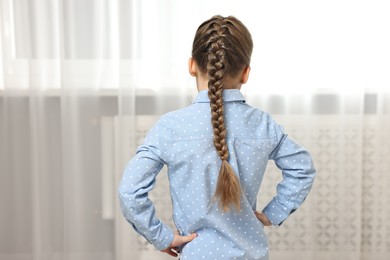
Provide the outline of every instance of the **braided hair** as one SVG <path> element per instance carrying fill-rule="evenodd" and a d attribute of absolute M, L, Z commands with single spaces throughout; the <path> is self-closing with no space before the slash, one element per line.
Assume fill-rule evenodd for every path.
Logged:
<path fill-rule="evenodd" d="M 211 18 L 200 25 L 196 33 L 193 45 L 192 55 L 201 71 L 208 75 L 208 95 L 210 100 L 211 118 L 211 122 L 213 129 L 213 137 L 214 145 L 222 162 L 218 177 L 216 190 L 214 196 L 215 199 L 219 199 L 219 205 L 224 211 L 228 211 L 232 205 L 236 210 L 240 210 L 241 186 L 238 178 L 228 161 L 229 153 L 226 141 L 226 131 L 224 113 L 223 95 L 224 81 L 224 76 L 237 76 L 240 71 L 249 65 L 253 47 L 252 38 L 247 28 L 236 18 L 232 16 L 224 17 L 218 15 Z"/>

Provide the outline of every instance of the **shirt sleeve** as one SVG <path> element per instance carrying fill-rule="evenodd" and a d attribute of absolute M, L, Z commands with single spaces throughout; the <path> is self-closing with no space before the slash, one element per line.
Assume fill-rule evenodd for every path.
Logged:
<path fill-rule="evenodd" d="M 169 136 L 167 128 L 162 124 L 160 120 L 151 130 L 148 134 L 143 145 L 139 146 L 134 157 L 127 163 L 118 191 L 119 199 L 122 212 L 125 218 L 132 226 L 136 232 L 140 234 L 158 250 L 162 250 L 168 247 L 173 240 L 174 235 L 171 229 L 157 218 L 155 212 L 155 208 L 152 202 L 148 197 L 148 192 L 152 190 L 155 185 L 157 175 L 165 164 L 168 157 L 166 153 L 166 148 L 169 144 L 168 140 Z"/>
<path fill-rule="evenodd" d="M 312 186 L 316 173 L 311 156 L 306 149 L 284 134 L 282 127 L 274 123 L 273 129 L 275 134 L 275 140 L 276 148 L 269 154 L 269 159 L 274 160 L 275 164 L 282 172 L 283 179 L 277 186 L 277 194 L 262 211 L 269 219 L 273 225 L 281 225 L 285 219 L 299 207 L 306 198 Z"/>

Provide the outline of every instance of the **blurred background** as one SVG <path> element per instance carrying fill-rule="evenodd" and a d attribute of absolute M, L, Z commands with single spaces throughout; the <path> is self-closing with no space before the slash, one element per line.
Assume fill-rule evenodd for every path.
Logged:
<path fill-rule="evenodd" d="M 377 260 L 390 260 L 390 68 L 390 2 L 382 0 L 350 1 L 345 0 L 311 1 L 241 1 L 117 0 L 0 0 L 0 260 L 87 260 L 172 259 L 154 249 L 132 230 L 119 211 L 116 189 L 124 167 L 150 127 L 162 113 L 190 104 L 196 93 L 195 80 L 186 72 L 196 28 L 205 20 L 216 14 L 235 16 L 244 22 L 253 35 L 254 45 L 250 79 L 242 90 L 249 104 L 271 113 L 290 136 L 311 150 L 318 173 L 313 189 L 303 206 L 279 228 L 265 228 L 269 238 L 271 259 L 322 260 L 326 259 Z M 173 228 L 167 180 L 164 169 L 151 196 L 156 205 L 158 216 Z M 262 209 L 275 193 L 281 174 L 270 161 L 258 198 L 258 210 Z"/>

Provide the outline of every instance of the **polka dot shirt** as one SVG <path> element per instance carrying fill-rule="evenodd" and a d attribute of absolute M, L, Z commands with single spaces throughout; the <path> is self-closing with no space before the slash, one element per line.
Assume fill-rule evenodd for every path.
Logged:
<path fill-rule="evenodd" d="M 119 197 L 123 215 L 136 231 L 143 236 L 159 250 L 167 248 L 173 240 L 173 231 L 156 217 L 154 205 L 148 198 L 148 192 L 153 189 L 157 175 L 163 166 L 167 164 L 170 188 L 173 210 L 173 219 L 179 234 L 186 235 L 196 232 L 198 236 L 192 241 L 181 248 L 180 259 L 268 259 L 268 242 L 261 222 L 255 217 L 256 199 L 268 161 L 273 159 L 283 175 L 283 180 L 277 185 L 277 194 L 262 211 L 269 218 L 273 225 L 279 225 L 302 204 L 311 188 L 315 174 L 312 160 L 308 152 L 284 133 L 282 128 L 266 113 L 245 103 L 244 97 L 239 90 L 224 90 L 223 94 L 229 154 L 229 162 L 239 178 L 243 192 L 240 211 L 222 212 L 213 198 L 221 162 L 213 143 L 209 98 L 206 91 L 200 91 L 191 106 L 163 115 L 148 133 L 143 144 L 138 147 L 136 155 L 127 163 L 119 188 Z"/>

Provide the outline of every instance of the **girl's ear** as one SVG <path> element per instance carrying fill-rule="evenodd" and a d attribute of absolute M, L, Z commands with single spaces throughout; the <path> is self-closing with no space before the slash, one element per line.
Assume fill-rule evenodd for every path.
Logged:
<path fill-rule="evenodd" d="M 248 66 L 246 66 L 242 72 L 240 79 L 240 83 L 243 84 L 245 84 L 247 81 L 248 80 L 251 68 Z"/>
<path fill-rule="evenodd" d="M 191 76 L 195 77 L 197 76 L 197 72 L 196 63 L 193 57 L 190 57 L 188 61 L 188 69 Z"/>

